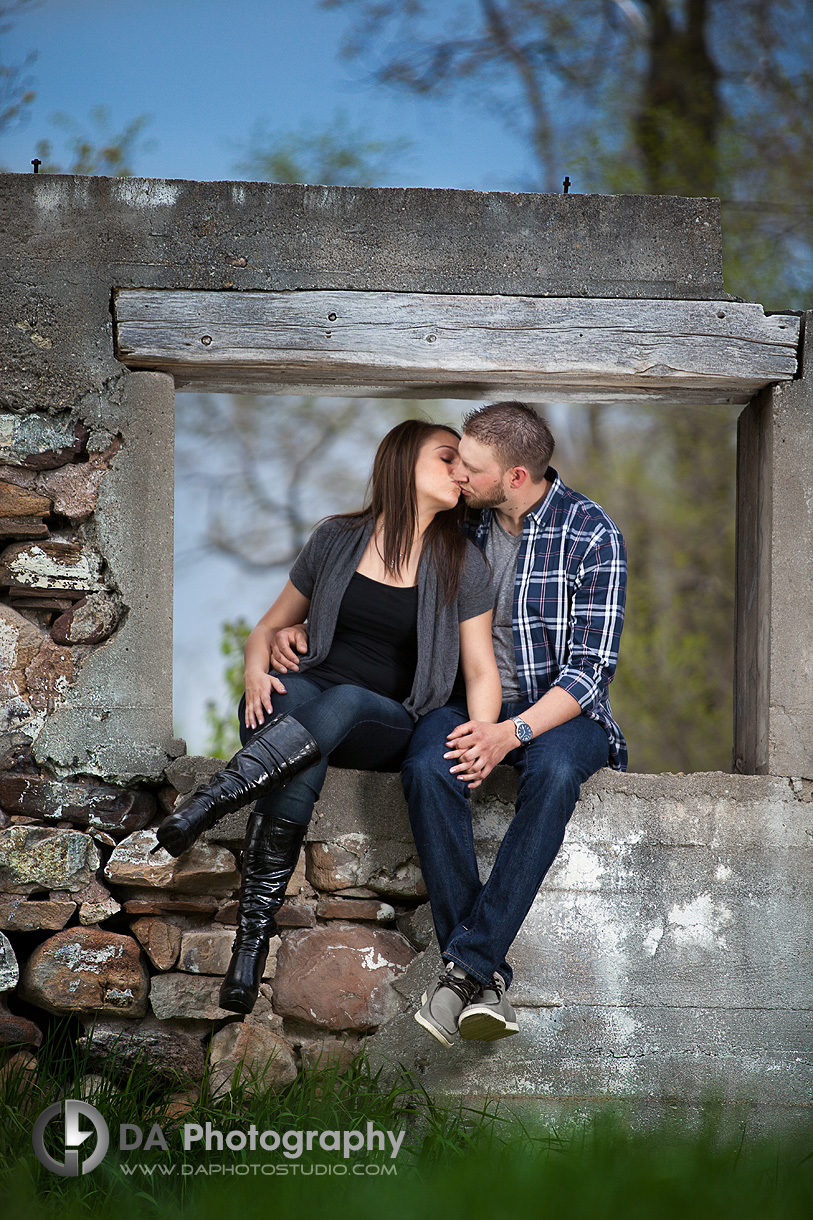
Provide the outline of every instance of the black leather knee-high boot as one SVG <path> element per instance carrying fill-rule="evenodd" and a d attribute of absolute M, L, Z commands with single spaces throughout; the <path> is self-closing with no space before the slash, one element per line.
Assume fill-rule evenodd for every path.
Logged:
<path fill-rule="evenodd" d="M 255 733 L 251 739 L 209 783 L 199 787 L 188 801 L 162 821 L 157 831 L 158 844 L 176 858 L 189 848 L 201 834 L 227 813 L 241 807 L 286 784 L 297 775 L 320 761 L 321 753 L 318 745 L 305 728 L 290 715 L 279 714 Z"/>
<path fill-rule="evenodd" d="M 221 1008 L 244 1014 L 250 1013 L 254 1007 L 267 958 L 269 938 L 278 931 L 274 916 L 284 901 L 286 886 L 296 866 L 307 830 L 306 826 L 283 818 L 255 813 L 249 818 L 242 863 L 242 879 L 239 899 L 238 926 L 231 961 L 220 991 L 219 1002 Z"/>

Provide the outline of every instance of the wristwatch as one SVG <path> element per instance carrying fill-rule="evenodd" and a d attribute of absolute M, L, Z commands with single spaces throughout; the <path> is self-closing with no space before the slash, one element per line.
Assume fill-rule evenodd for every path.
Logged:
<path fill-rule="evenodd" d="M 527 745 L 533 738 L 533 732 L 529 724 L 519 716 L 514 716 L 512 720 L 515 726 L 516 734 L 521 745 Z"/>

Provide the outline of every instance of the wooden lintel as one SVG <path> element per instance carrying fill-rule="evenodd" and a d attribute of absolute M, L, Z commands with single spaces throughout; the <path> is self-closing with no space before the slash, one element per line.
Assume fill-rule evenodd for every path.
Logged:
<path fill-rule="evenodd" d="M 129 368 L 167 371 L 175 376 L 178 389 L 265 393 L 311 392 L 338 395 L 485 397 L 521 394 L 537 401 L 626 401 L 634 399 L 674 404 L 745 403 L 765 385 L 792 379 L 796 370 L 800 322 L 794 315 L 765 315 L 761 305 L 730 302 L 519 297 L 338 291 L 261 292 L 122 290 L 116 294 L 116 354 Z"/>

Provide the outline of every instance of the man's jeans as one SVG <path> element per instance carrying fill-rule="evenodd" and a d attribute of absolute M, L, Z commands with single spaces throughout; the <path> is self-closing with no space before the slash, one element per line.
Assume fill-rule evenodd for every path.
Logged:
<path fill-rule="evenodd" d="M 322 758 L 320 762 L 294 778 L 285 788 L 275 791 L 257 801 L 256 812 L 285 818 L 307 826 L 325 780 L 328 764 L 365 770 L 398 771 L 414 729 L 414 722 L 401 703 L 358 686 L 343 684 L 327 687 L 304 674 L 288 673 L 283 679 L 287 694 L 271 693 L 273 715 L 288 712 L 305 727 L 320 747 Z M 245 724 L 245 695 L 238 709 L 241 740 L 244 746 L 254 734 Z"/>
<path fill-rule="evenodd" d="M 432 912 L 442 957 L 459 965 L 482 983 L 490 982 L 495 971 L 501 973 L 509 986 L 513 976 L 505 957 L 530 908 L 540 886 L 563 841 L 565 830 L 579 797 L 581 783 L 608 762 L 609 742 L 602 725 L 581 715 L 535 738 L 528 746 L 515 749 L 503 760 L 519 769 L 516 813 L 503 839 L 487 883 L 480 883 L 474 846 L 468 788 L 448 770 L 457 760 L 443 759 L 448 733 L 469 719 L 465 704 L 451 703 L 419 719 L 402 771 L 412 828 L 432 906 Z M 520 714 L 532 705 L 525 702 L 503 703 L 501 719 Z"/>

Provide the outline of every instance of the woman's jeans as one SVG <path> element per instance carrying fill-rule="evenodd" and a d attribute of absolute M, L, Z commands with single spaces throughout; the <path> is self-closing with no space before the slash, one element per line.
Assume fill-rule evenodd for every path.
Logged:
<path fill-rule="evenodd" d="M 469 719 L 465 704 L 451 703 L 419 719 L 402 771 L 413 833 L 429 895 L 440 949 L 445 961 L 453 961 L 484 984 L 499 970 L 509 986 L 513 975 L 505 958 L 563 841 L 566 826 L 578 800 L 581 783 L 608 762 L 609 742 L 601 724 L 581 715 L 534 738 L 528 745 L 511 751 L 505 760 L 519 771 L 515 815 L 507 830 L 486 883 L 480 881 L 474 845 L 468 787 L 449 772 L 456 760 L 443 759 L 448 733 Z M 529 702 L 503 703 L 501 719 L 520 714 L 530 706 Z"/>
<path fill-rule="evenodd" d="M 398 771 L 414 729 L 414 721 L 401 703 L 358 686 L 347 684 L 325 687 L 305 674 L 287 673 L 283 679 L 287 694 L 271 692 L 272 716 L 282 713 L 290 714 L 305 727 L 320 747 L 322 761 L 296 777 L 286 786 L 258 800 L 255 811 L 307 825 L 325 780 L 328 765 L 375 771 Z M 241 741 L 245 746 L 255 732 L 245 726 L 245 699 L 243 695 L 238 711 Z"/>

